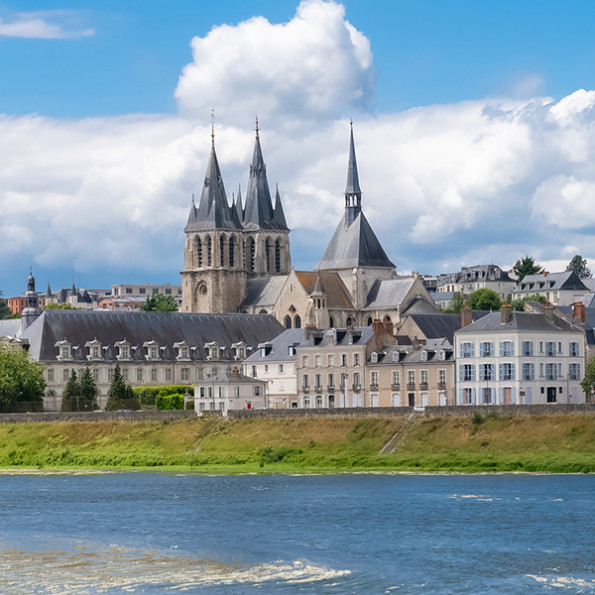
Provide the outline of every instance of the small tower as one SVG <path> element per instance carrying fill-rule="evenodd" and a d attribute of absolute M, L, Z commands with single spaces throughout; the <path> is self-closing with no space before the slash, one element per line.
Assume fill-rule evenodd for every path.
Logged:
<path fill-rule="evenodd" d="M 35 279 L 32 273 L 32 269 L 30 269 L 30 274 L 27 280 L 27 291 L 25 294 L 25 307 L 21 314 L 21 323 L 23 332 L 40 316 L 42 312 L 39 306 L 39 297 L 35 290 Z"/>
<path fill-rule="evenodd" d="M 244 245 L 242 235 L 242 225 L 239 217 L 238 202 L 241 210 L 241 196 L 235 205 L 229 206 L 215 150 L 214 124 L 211 126 L 211 151 L 199 204 L 195 205 L 193 196 L 188 222 L 185 228 L 184 270 L 182 272 L 182 312 L 229 313 L 237 312 L 246 292 L 246 274 L 244 266 Z"/>
<path fill-rule="evenodd" d="M 278 188 L 276 195 L 275 206 L 273 207 L 259 135 L 258 117 L 255 126 L 256 135 L 245 205 L 243 224 L 246 240 L 246 263 L 247 275 L 252 276 L 287 275 L 290 270 L 289 230 L 287 226 Z"/>
<path fill-rule="evenodd" d="M 329 328 L 329 315 L 327 305 L 327 298 L 319 273 L 313 290 L 309 297 L 312 303 L 311 315 L 313 324 L 318 328 Z"/>

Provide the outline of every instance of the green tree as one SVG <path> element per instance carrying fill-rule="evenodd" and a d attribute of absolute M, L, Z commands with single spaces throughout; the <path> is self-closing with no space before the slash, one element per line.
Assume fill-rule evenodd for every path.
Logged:
<path fill-rule="evenodd" d="M 528 256 L 518 260 L 513 267 L 513 271 L 516 277 L 516 283 L 519 284 L 525 276 L 537 274 L 542 273 L 544 269 L 539 265 L 535 261 L 532 257 Z"/>
<path fill-rule="evenodd" d="M 0 412 L 10 412 L 28 410 L 43 410 L 43 396 L 46 385 L 43 376 L 43 366 L 37 362 L 33 361 L 25 350 L 0 346 Z"/>
<path fill-rule="evenodd" d="M 472 310 L 499 310 L 502 304 L 498 294 L 493 290 L 486 288 L 481 288 L 472 293 L 469 297 L 468 302 Z"/>
<path fill-rule="evenodd" d="M 106 411 L 113 411 L 121 409 L 128 409 L 135 410 L 140 409 L 140 405 L 138 399 L 133 391 L 132 387 L 126 384 L 122 375 L 119 364 L 116 365 L 108 393 L 108 400 L 106 406 Z"/>
<path fill-rule="evenodd" d="M 451 302 L 451 305 L 444 308 L 442 313 L 453 313 L 460 314 L 463 308 L 465 302 L 463 296 L 459 293 L 455 293 Z"/>
<path fill-rule="evenodd" d="M 75 310 L 78 308 L 74 308 L 71 304 L 65 303 L 60 304 L 56 303 L 47 303 L 43 308 L 44 312 L 46 310 Z"/>
<path fill-rule="evenodd" d="M 168 295 L 157 294 L 146 298 L 145 304 L 140 308 L 144 311 L 176 312 L 178 309 L 177 305 L 173 297 Z"/>
<path fill-rule="evenodd" d="M 595 380 L 595 357 L 589 358 L 589 360 L 585 368 L 585 376 L 581 383 L 582 388 L 585 392 L 587 402 L 594 402 Z"/>
<path fill-rule="evenodd" d="M 78 379 L 75 370 L 72 371 L 63 393 L 61 411 L 90 411 L 97 408 L 96 398 L 97 396 L 97 387 L 89 368 L 87 367 Z"/>
<path fill-rule="evenodd" d="M 61 409 L 63 411 L 75 411 L 79 410 L 78 403 L 81 399 L 81 395 L 80 384 L 75 370 L 72 369 L 63 393 Z"/>
<path fill-rule="evenodd" d="M 89 367 L 86 367 L 80 379 L 80 390 L 83 401 L 83 410 L 92 410 L 97 409 L 97 386 Z"/>
<path fill-rule="evenodd" d="M 522 298 L 518 298 L 512 301 L 511 306 L 513 310 L 520 311 L 525 311 L 525 304 L 528 302 L 536 302 L 544 304 L 547 303 L 547 299 L 545 295 L 538 295 L 526 296 Z"/>
<path fill-rule="evenodd" d="M 18 315 L 13 315 L 8 305 L 8 301 L 1 297 L 3 294 L 1 290 L 0 291 L 0 320 L 14 318 L 18 318 Z"/>
<path fill-rule="evenodd" d="M 582 258 L 582 256 L 577 254 L 572 258 L 567 267 L 565 271 L 571 271 L 575 273 L 578 277 L 582 279 L 591 278 L 592 274 L 590 270 L 587 266 L 587 260 Z"/>

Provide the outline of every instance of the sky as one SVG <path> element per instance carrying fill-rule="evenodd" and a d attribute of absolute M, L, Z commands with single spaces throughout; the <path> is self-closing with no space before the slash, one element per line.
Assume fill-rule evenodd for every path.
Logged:
<path fill-rule="evenodd" d="M 343 2 L 270 0 L 202 2 L 196 0 L 0 1 L 0 289 L 6 297 L 23 293 L 31 266 L 39 289 L 68 287 L 103 288 L 119 283 L 180 283 L 185 225 L 193 195 L 200 196 L 210 145 L 211 114 L 214 109 L 216 149 L 228 198 L 247 185 L 256 116 L 271 190 L 278 184 L 291 232 L 292 264 L 300 271 L 316 266 L 341 216 L 347 168 L 349 121 L 353 119 L 363 209 L 399 274 L 456 272 L 461 266 L 494 263 L 506 269 L 528 254 L 552 272 L 563 270 L 574 254 L 580 253 L 595 271 L 595 38 L 592 34 L 595 6 L 592 1 L 505 0 L 480 2 L 473 0 L 347 0 Z"/>

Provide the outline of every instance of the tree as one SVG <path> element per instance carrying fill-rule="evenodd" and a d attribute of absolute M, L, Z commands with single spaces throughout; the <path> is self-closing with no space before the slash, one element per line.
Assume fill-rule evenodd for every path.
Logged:
<path fill-rule="evenodd" d="M 571 271 L 575 273 L 578 277 L 582 279 L 591 278 L 592 274 L 587 265 L 587 260 L 582 258 L 582 256 L 577 254 L 572 258 L 567 267 L 565 271 Z"/>
<path fill-rule="evenodd" d="M 134 393 L 131 386 L 127 385 L 124 380 L 118 363 L 116 365 L 108 393 L 108 400 L 106 406 L 106 411 L 113 411 L 123 409 L 140 409 L 140 405 L 138 399 Z"/>
<path fill-rule="evenodd" d="M 516 277 L 516 283 L 519 284 L 525 276 L 530 275 L 538 274 L 543 272 L 543 267 L 539 266 L 532 257 L 528 256 L 518 260 L 513 267 L 513 271 Z"/>
<path fill-rule="evenodd" d="M 595 385 L 595 357 L 589 358 L 589 360 L 585 368 L 585 376 L 581 383 L 581 385 L 586 395 L 586 402 L 593 402 L 593 397 Z"/>
<path fill-rule="evenodd" d="M 486 288 L 481 288 L 472 293 L 469 297 L 468 302 L 472 310 L 499 310 L 502 304 L 498 294 L 493 290 Z"/>
<path fill-rule="evenodd" d="M 11 412 L 27 410 L 43 410 L 43 396 L 46 385 L 43 376 L 43 366 L 29 358 L 28 351 L 0 346 L 0 412 Z"/>
<path fill-rule="evenodd" d="M 77 400 L 80 400 L 80 384 L 77 377 L 76 371 L 72 369 L 63 393 L 61 409 L 63 411 L 78 411 Z"/>
<path fill-rule="evenodd" d="M 177 305 L 173 297 L 168 295 L 157 294 L 146 298 L 145 304 L 140 308 L 144 311 L 176 312 L 178 309 Z"/>
<path fill-rule="evenodd" d="M 96 398 L 97 394 L 97 387 L 92 375 L 88 367 L 85 370 L 81 375 L 79 380 L 74 369 L 72 371 L 63 393 L 62 402 L 62 411 L 91 411 L 97 408 Z"/>
<path fill-rule="evenodd" d="M 84 410 L 92 410 L 97 409 L 97 386 L 89 367 L 86 367 L 80 379 L 80 391 L 83 402 L 82 403 Z"/>
<path fill-rule="evenodd" d="M 2 291 L 0 291 L 0 320 L 5 319 L 14 318 L 18 318 L 18 315 L 13 315 L 8 305 L 8 301 L 2 298 Z"/>
<path fill-rule="evenodd" d="M 455 293 L 451 302 L 451 305 L 444 308 L 442 313 L 453 313 L 460 314 L 463 308 L 464 304 L 464 299 L 461 293 Z"/>
<path fill-rule="evenodd" d="M 515 299 L 511 304 L 512 309 L 516 311 L 525 311 L 525 304 L 528 302 L 536 302 L 544 304 L 548 303 L 545 295 L 538 294 Z"/>
<path fill-rule="evenodd" d="M 53 303 L 51 303 L 46 304 L 43 308 L 43 310 L 74 310 L 78 308 L 74 308 L 71 304 L 65 303 L 60 304 L 51 302 Z"/>

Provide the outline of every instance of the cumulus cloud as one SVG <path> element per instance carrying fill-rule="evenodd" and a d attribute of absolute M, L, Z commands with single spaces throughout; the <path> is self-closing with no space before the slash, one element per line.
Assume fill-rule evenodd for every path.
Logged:
<path fill-rule="evenodd" d="M 194 37 L 191 43 L 193 62 L 183 68 L 175 93 L 181 112 L 204 118 L 215 106 L 218 120 L 244 125 L 258 114 L 263 120 L 276 127 L 297 124 L 303 127 L 307 122 L 334 119 L 345 113 L 369 111 L 373 103 L 376 74 L 373 66 L 369 40 L 345 19 L 345 8 L 340 4 L 318 0 L 304 0 L 298 7 L 295 17 L 287 23 L 273 24 L 263 17 L 256 17 L 233 26 L 225 25 L 215 27 L 204 37 Z"/>
<path fill-rule="evenodd" d="M 0 19 L 0 37 L 32 38 L 43 39 L 63 39 L 89 36 L 94 34 L 94 30 L 90 28 L 83 28 L 79 27 L 80 14 L 75 11 L 65 11 L 56 10 L 52 11 L 23 12 L 17 13 L 11 21 Z"/>

